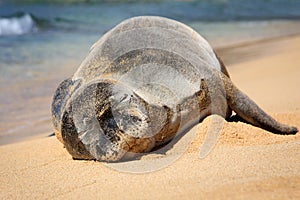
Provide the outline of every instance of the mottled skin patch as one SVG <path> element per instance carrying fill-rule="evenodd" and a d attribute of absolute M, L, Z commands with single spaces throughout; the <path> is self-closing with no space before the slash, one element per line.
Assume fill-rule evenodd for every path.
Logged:
<path fill-rule="evenodd" d="M 207 42 L 197 33 L 185 25 L 175 21 L 159 17 L 137 17 L 125 21 L 110 31 L 94 44 L 88 55 L 72 78 L 66 80 L 60 84 L 54 96 L 52 106 L 52 117 L 56 136 L 65 146 L 74 159 L 92 159 L 111 162 L 130 159 L 140 153 L 145 153 L 162 146 L 167 143 L 178 134 L 184 134 L 192 127 L 200 122 L 209 115 L 214 114 L 220 115 L 230 121 L 241 119 L 246 122 L 272 132 L 282 134 L 294 134 L 298 131 L 296 127 L 281 124 L 268 115 L 262 110 L 248 97 L 235 87 L 231 80 L 224 64 Z M 232 110 L 237 113 L 237 117 L 231 117 Z"/>

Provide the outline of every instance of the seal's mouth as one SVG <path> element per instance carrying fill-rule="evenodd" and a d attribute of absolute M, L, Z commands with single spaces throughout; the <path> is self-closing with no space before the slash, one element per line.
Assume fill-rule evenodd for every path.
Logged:
<path fill-rule="evenodd" d="M 96 114 L 96 117 L 100 127 L 103 133 L 106 137 L 107 139 L 113 143 L 119 142 L 120 138 L 117 133 L 120 132 L 119 128 L 117 124 L 114 116 L 112 112 L 111 106 L 107 105 L 105 110 L 101 110 L 101 115 Z"/>

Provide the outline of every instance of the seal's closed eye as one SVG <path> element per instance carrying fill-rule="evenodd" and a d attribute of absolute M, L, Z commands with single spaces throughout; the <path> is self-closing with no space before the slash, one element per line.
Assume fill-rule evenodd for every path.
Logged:
<path fill-rule="evenodd" d="M 128 94 L 124 94 L 124 95 L 120 100 L 120 102 L 124 101 L 128 96 Z"/>

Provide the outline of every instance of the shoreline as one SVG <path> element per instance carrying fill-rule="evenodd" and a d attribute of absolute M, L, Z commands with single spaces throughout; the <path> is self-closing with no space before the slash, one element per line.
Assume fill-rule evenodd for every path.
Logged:
<path fill-rule="evenodd" d="M 273 53 L 277 51 L 273 49 L 270 52 L 266 51 L 266 48 L 274 43 L 295 38 L 300 37 L 300 33 L 293 33 L 291 34 L 283 35 L 272 37 L 260 39 L 251 40 L 243 41 L 238 43 L 225 45 L 226 46 L 219 46 L 213 47 L 216 51 L 221 57 L 227 67 L 229 68 L 233 65 L 235 65 L 239 63 L 246 62 L 254 58 L 253 51 L 259 51 L 254 55 L 257 56 L 262 57 L 267 55 L 271 55 Z M 252 55 L 252 57 L 247 57 L 247 54 Z M 277 52 L 278 54 L 278 49 Z"/>
<path fill-rule="evenodd" d="M 39 138 L 0 146 L 0 158 L 2 162 L 0 169 L 2 183 L 0 187 L 2 199 L 12 199 L 21 198 L 56 199 L 69 198 L 83 199 L 101 198 L 106 199 L 110 198 L 119 199 L 129 198 L 162 199 L 180 199 L 184 198 L 197 199 L 300 199 L 300 175 L 300 133 L 293 135 L 276 135 L 244 123 L 224 123 L 218 142 L 209 155 L 203 159 L 199 159 L 199 149 L 209 126 L 211 117 L 208 117 L 196 127 L 196 136 L 183 155 L 169 166 L 151 173 L 136 174 L 124 173 L 115 170 L 99 162 L 73 160 L 61 143 L 55 137 Z M 229 49 L 232 52 L 247 53 L 245 61 L 227 65 L 231 78 L 235 84 L 268 113 L 280 122 L 300 127 L 300 96 L 298 87 L 300 83 L 300 35 L 294 37 L 284 38 L 255 44 L 251 46 Z M 148 160 L 155 163 L 166 155 L 152 154 L 139 161 L 146 165 Z"/>

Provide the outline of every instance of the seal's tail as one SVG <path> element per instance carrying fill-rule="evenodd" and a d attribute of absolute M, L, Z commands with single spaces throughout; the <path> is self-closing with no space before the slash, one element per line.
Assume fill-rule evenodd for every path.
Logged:
<path fill-rule="evenodd" d="M 295 127 L 286 125 L 278 122 L 270 116 L 263 111 L 258 105 L 236 87 L 229 78 L 224 75 L 221 75 L 223 80 L 226 91 L 226 96 L 229 107 L 237 113 L 237 115 L 247 122 L 253 125 L 274 133 L 277 134 L 296 134 L 299 130 Z"/>

